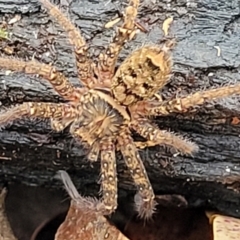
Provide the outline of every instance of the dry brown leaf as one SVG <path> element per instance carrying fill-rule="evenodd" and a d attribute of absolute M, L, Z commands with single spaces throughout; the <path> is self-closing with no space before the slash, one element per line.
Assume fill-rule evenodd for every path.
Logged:
<path fill-rule="evenodd" d="M 240 238 L 240 219 L 235 218 L 218 214 L 209 212 L 205 213 L 208 217 L 210 222 L 213 226 L 213 232 L 214 240 L 239 240 Z"/>
<path fill-rule="evenodd" d="M 100 240 L 104 239 L 111 240 L 130 240 L 122 234 L 114 225 L 111 225 L 103 215 L 105 208 L 103 204 L 98 200 L 91 198 L 83 198 L 77 191 L 68 174 L 64 171 L 59 171 L 60 178 L 61 178 L 65 186 L 65 187 L 71 198 L 71 204 L 65 220 L 58 229 L 58 230 L 55 236 L 55 240 L 64 240 L 68 239 L 75 240 L 81 240 L 85 239 L 92 240 Z"/>
<path fill-rule="evenodd" d="M 14 235 L 11 228 L 6 215 L 5 210 L 5 199 L 7 192 L 8 191 L 4 188 L 3 188 L 0 193 L 0 240 L 17 240 Z"/>

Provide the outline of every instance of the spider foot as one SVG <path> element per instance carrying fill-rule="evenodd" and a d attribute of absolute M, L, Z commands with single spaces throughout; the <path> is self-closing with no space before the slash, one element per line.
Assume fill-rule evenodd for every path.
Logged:
<path fill-rule="evenodd" d="M 136 143 L 138 147 L 142 148 L 159 145 L 166 145 L 171 146 L 177 150 L 181 153 L 185 154 L 192 155 L 193 153 L 198 151 L 198 146 L 194 143 L 180 136 L 178 136 L 173 133 L 166 131 L 159 130 L 158 127 L 144 120 L 138 120 L 140 121 L 133 122 L 131 125 L 132 128 L 142 136 L 148 140 L 149 141 L 143 142 L 138 142 Z"/>
<path fill-rule="evenodd" d="M 150 182 L 146 171 L 139 154 L 135 145 L 132 138 L 128 134 L 124 133 L 120 136 L 118 140 L 119 146 L 126 164 L 130 171 L 130 173 L 138 190 L 138 197 L 136 202 L 135 200 L 136 205 L 136 209 L 138 212 L 140 217 L 146 219 L 152 218 L 151 217 L 154 212 L 155 206 L 156 205 L 154 201 L 155 196 Z"/>
<path fill-rule="evenodd" d="M 142 110 L 146 115 L 157 116 L 161 116 L 168 115 L 172 113 L 179 113 L 186 112 L 190 109 L 195 106 L 201 105 L 209 101 L 211 101 L 231 96 L 240 93 L 240 84 L 234 84 L 236 85 L 225 86 L 213 89 L 206 90 L 204 91 L 200 91 L 188 96 L 180 98 L 177 98 L 170 101 L 161 102 L 161 103 L 155 101 L 145 102 L 141 102 L 142 106 L 143 107 L 141 107 L 139 102 L 138 107 L 138 108 Z"/>
<path fill-rule="evenodd" d="M 138 216 L 142 219 L 149 220 L 155 212 L 157 203 L 156 202 L 154 199 L 143 199 L 143 197 L 138 193 L 137 193 L 134 198 L 135 206 L 136 211 L 138 212 Z"/>
<path fill-rule="evenodd" d="M 25 102 L 24 104 L 9 108 L 9 109 L 1 111 L 0 114 L 0 129 L 4 128 L 5 127 L 9 124 L 12 124 L 13 121 L 22 117 L 29 114 L 29 110 L 27 105 Z"/>

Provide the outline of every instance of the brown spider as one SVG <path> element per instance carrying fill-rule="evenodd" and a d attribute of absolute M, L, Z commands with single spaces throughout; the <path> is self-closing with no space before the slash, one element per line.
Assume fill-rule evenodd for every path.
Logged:
<path fill-rule="evenodd" d="M 11 108 L 7 111 L 0 114 L 0 126 L 24 116 L 36 117 L 50 119 L 52 128 L 56 131 L 61 131 L 70 124 L 70 133 L 87 145 L 90 151 L 88 157 L 90 161 L 97 161 L 99 154 L 101 158 L 102 201 L 105 207 L 105 214 L 111 214 L 117 207 L 117 180 L 115 151 L 120 150 L 138 190 L 138 200 L 135 205 L 140 217 L 149 218 L 153 214 L 155 206 L 154 193 L 147 174 L 137 149 L 160 144 L 169 145 L 184 154 L 191 154 L 198 149 L 197 145 L 185 139 L 170 132 L 158 129 L 147 117 L 152 116 L 166 116 L 173 112 L 180 113 L 185 112 L 196 105 L 202 104 L 206 101 L 229 96 L 236 93 L 240 93 L 240 84 L 230 86 L 226 86 L 199 92 L 180 98 L 176 98 L 169 101 L 161 101 L 157 94 L 168 81 L 171 73 L 172 63 L 170 52 L 174 42 L 168 41 L 161 46 L 144 46 L 130 54 L 115 72 L 115 65 L 120 51 L 124 44 L 135 36 L 136 30 L 135 19 L 137 15 L 139 0 L 129 0 L 129 4 L 125 10 L 122 26 L 118 28 L 116 34 L 106 50 L 101 53 L 96 64 L 88 57 L 88 46 L 75 27 L 60 11 L 47 0 L 40 0 L 50 13 L 65 30 L 74 49 L 79 78 L 84 85 L 82 88 L 73 86 L 63 74 L 59 72 L 52 66 L 34 61 L 21 61 L 13 59 L 0 58 L 0 67 L 16 71 L 21 71 L 31 74 L 37 74 L 49 81 L 58 94 L 69 102 L 65 103 L 26 102 Z M 131 130 L 135 131 L 145 138 L 146 142 L 135 142 L 131 136 Z"/>

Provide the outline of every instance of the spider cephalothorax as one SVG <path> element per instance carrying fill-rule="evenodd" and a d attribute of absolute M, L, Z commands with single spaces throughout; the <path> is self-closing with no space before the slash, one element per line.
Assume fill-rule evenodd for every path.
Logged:
<path fill-rule="evenodd" d="M 136 19 L 139 0 L 129 0 L 129 4 L 125 9 L 122 26 L 118 28 L 115 36 L 109 46 L 98 57 L 97 64 L 89 58 L 88 47 L 77 28 L 54 6 L 47 0 L 40 0 L 50 13 L 66 31 L 74 50 L 78 75 L 84 87 L 74 87 L 67 78 L 52 66 L 34 61 L 22 61 L 14 59 L 0 58 L 0 67 L 16 71 L 21 71 L 31 74 L 37 74 L 49 81 L 58 94 L 62 96 L 67 103 L 26 102 L 18 106 L 15 106 L 0 114 L 0 124 L 3 125 L 23 116 L 37 117 L 50 119 L 51 125 L 54 130 L 59 131 L 70 125 L 70 132 L 76 139 L 80 139 L 89 149 L 89 161 L 97 161 L 100 154 L 101 162 L 101 173 L 104 214 L 111 214 L 117 208 L 117 181 L 115 151 L 120 150 L 138 190 L 138 199 L 135 205 L 140 216 L 146 218 L 150 217 L 154 211 L 154 193 L 137 149 L 162 144 L 173 147 L 182 154 L 191 154 L 198 149 L 197 145 L 185 139 L 170 132 L 161 130 L 150 121 L 149 116 L 166 116 L 173 112 L 180 113 L 185 112 L 196 105 L 202 104 L 206 101 L 229 96 L 240 92 L 240 84 L 227 86 L 194 93 L 185 97 L 169 100 L 162 100 L 158 92 L 168 81 L 171 73 L 172 61 L 170 51 L 174 45 L 174 41 L 168 41 L 160 46 L 143 46 L 128 56 L 115 73 L 115 65 L 120 51 L 123 45 L 134 37 L 136 33 Z M 131 136 L 131 130 L 135 131 L 145 138 L 145 142 L 134 142 Z"/>

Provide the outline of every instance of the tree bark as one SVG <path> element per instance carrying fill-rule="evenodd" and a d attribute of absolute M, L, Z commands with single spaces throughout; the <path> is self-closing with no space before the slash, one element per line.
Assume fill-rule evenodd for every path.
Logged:
<path fill-rule="evenodd" d="M 182 195 L 186 198 L 189 207 L 196 207 L 201 206 L 215 208 L 224 213 L 234 216 L 240 217 L 240 148 L 239 137 L 240 133 L 239 116 L 239 100 L 235 96 L 219 101 L 208 103 L 187 113 L 174 115 L 167 117 L 159 117 L 153 120 L 160 128 L 173 131 L 186 136 L 198 144 L 200 148 L 199 152 L 191 157 L 176 155 L 173 150 L 160 147 L 148 148 L 140 152 L 156 194 L 177 194 Z M 122 51 L 118 64 L 137 47 L 150 43 L 158 44 L 163 36 L 162 23 L 168 16 L 173 16 L 174 21 L 169 30 L 170 36 L 176 37 L 178 43 L 173 53 L 174 65 L 171 82 L 163 89 L 162 94 L 164 98 L 174 98 L 177 94 L 181 96 L 201 90 L 235 82 L 239 80 L 240 53 L 240 5 L 238 0 L 226 1 L 222 0 L 186 1 L 169 2 L 165 1 L 142 0 L 137 21 L 147 29 L 147 33 L 140 32 L 135 40 L 128 44 Z M 57 188 L 62 187 L 62 183 L 52 178 L 58 170 L 67 170 L 81 193 L 98 195 L 99 163 L 91 165 L 86 159 L 87 151 L 71 137 L 67 129 L 62 133 L 56 133 L 52 131 L 48 122 L 37 120 L 21 119 L 9 125 L 0 132 L 0 183 L 17 182 L 29 185 L 44 186 L 50 188 Z M 29 59 L 33 57 L 41 62 L 52 63 L 70 79 L 74 84 L 79 85 L 70 44 L 61 28 L 46 12 L 42 10 L 38 1 L 30 0 L 0 0 L 0 21 L 13 22 L 16 14 L 20 15 L 21 19 L 12 24 L 8 24 L 9 40 L 1 40 L 0 45 L 0 50 L 2 54 L 25 59 Z M 120 2 L 80 0 L 74 0 L 68 6 L 67 1 L 61 1 L 65 10 L 80 29 L 92 48 L 92 56 L 95 57 L 110 41 L 115 30 L 103 28 L 105 23 L 121 15 L 122 10 L 125 5 Z M 57 102 L 62 101 L 47 82 L 36 77 L 20 73 L 6 74 L 6 70 L 1 70 L 0 81 L 0 93 L 1 109 L 7 108 L 15 104 L 27 101 L 40 101 Z M 120 195 L 134 193 L 135 188 L 120 154 L 117 154 Z"/>

